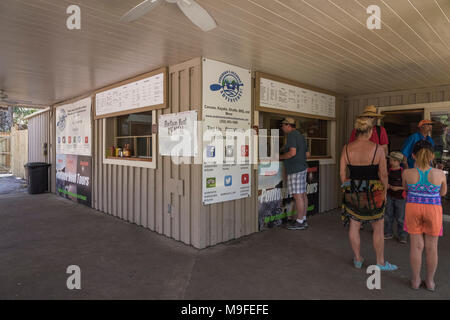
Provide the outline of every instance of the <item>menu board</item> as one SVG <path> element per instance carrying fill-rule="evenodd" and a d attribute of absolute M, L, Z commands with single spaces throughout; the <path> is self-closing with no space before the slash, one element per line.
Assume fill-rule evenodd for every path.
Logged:
<path fill-rule="evenodd" d="M 264 107 L 278 109 L 282 110 L 332 118 L 335 118 L 335 96 L 330 95 L 314 91 L 304 88 L 265 78 L 261 75 L 259 84 L 260 88 L 259 106 Z"/>
<path fill-rule="evenodd" d="M 98 93 L 96 95 L 95 114 L 97 118 L 111 116 L 116 116 L 120 114 L 131 113 L 128 111 L 139 112 L 147 111 L 146 108 L 165 104 L 165 70 L 158 73 L 136 81 L 127 83 Z"/>

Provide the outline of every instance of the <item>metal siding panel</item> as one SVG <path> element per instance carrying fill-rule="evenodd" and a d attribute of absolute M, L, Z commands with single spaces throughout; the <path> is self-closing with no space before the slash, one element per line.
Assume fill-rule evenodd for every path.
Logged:
<path fill-rule="evenodd" d="M 118 187 L 117 178 L 118 174 L 117 165 L 112 165 L 112 184 L 111 182 L 112 188 L 112 215 L 117 217 L 118 215 L 118 193 L 117 191 Z"/>
<path fill-rule="evenodd" d="M 156 183 L 155 176 L 156 170 L 151 169 L 149 170 L 148 187 L 148 198 L 147 209 L 148 207 L 147 214 L 147 227 L 151 229 L 152 230 L 157 230 L 156 227 L 156 203 L 155 199 L 156 195 L 156 191 L 155 187 Z"/>
<path fill-rule="evenodd" d="M 134 177 L 134 191 L 133 196 L 135 197 L 134 206 L 134 220 L 133 220 L 137 225 L 141 225 L 141 200 L 142 196 L 141 181 L 141 174 L 142 168 L 135 168 Z"/>
<path fill-rule="evenodd" d="M 122 202 L 123 196 L 123 188 L 124 184 L 123 177 L 123 166 L 117 166 L 117 203 L 118 217 L 122 219 L 123 219 L 123 200 Z"/>
<path fill-rule="evenodd" d="M 164 172 L 164 163 L 161 156 L 157 152 L 158 163 L 158 167 L 156 171 L 156 178 L 155 176 L 156 182 L 155 187 L 156 191 L 155 196 L 155 224 L 156 226 L 155 231 L 162 234 L 164 233 L 164 224 L 165 208 L 163 208 L 164 200 L 164 192 L 163 194 L 164 182 L 163 178 Z M 161 109 L 157 111 L 158 116 L 162 113 Z"/>
<path fill-rule="evenodd" d="M 180 111 L 181 98 L 183 85 L 188 84 L 187 79 L 187 75 L 185 70 L 181 70 L 181 71 L 171 74 L 172 78 L 172 83 L 171 108 L 170 113 L 176 113 Z M 172 226 L 170 235 L 176 240 L 180 240 L 181 237 L 180 232 L 180 196 L 176 192 L 169 195 L 172 205 L 172 218 L 171 220 Z M 171 172 L 171 176 L 175 181 L 179 180 L 179 176 L 180 166 L 173 163 L 171 157 L 167 157 L 168 161 L 170 161 Z M 182 73 L 184 78 L 185 83 L 182 83 Z"/>
<path fill-rule="evenodd" d="M 121 191 L 122 197 L 122 219 L 127 220 L 128 218 L 128 172 L 128 167 L 122 166 L 122 187 L 122 193 Z"/>
<path fill-rule="evenodd" d="M 141 207 L 139 225 L 144 226 L 142 227 L 148 228 L 148 214 L 147 216 L 148 205 L 147 203 L 149 198 L 148 195 L 148 183 L 149 169 L 143 168 L 141 171 L 141 185 L 140 189 L 141 199 L 140 209 Z"/>
<path fill-rule="evenodd" d="M 181 164 L 179 167 L 179 179 L 183 181 L 184 185 L 184 194 L 179 197 L 180 201 L 179 220 L 180 240 L 187 244 L 191 244 L 191 233 L 190 235 L 191 223 L 191 174 L 192 164 Z M 189 111 L 191 106 L 191 68 L 187 68 L 180 72 L 180 105 L 179 112 Z M 185 160 L 190 161 L 189 157 Z"/>
<path fill-rule="evenodd" d="M 108 184 L 107 185 L 107 196 L 108 200 L 107 207 L 107 213 L 112 215 L 112 177 L 113 179 L 112 172 L 112 165 L 108 164 L 107 167 Z"/>
<path fill-rule="evenodd" d="M 134 189 L 134 174 L 135 168 L 133 167 L 127 167 L 128 181 L 127 192 L 128 190 L 128 197 L 127 201 L 128 205 L 127 212 L 127 221 L 133 223 L 134 221 L 134 199 L 136 195 L 135 196 Z"/>

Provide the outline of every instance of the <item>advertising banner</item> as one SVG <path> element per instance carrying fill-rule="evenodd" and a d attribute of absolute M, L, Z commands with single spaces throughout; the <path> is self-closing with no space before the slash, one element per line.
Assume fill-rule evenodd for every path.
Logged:
<path fill-rule="evenodd" d="M 193 156 L 197 156 L 198 151 L 197 140 L 197 110 L 177 113 L 160 115 L 158 120 L 159 126 L 158 132 L 159 140 L 159 153 L 164 156 L 181 156 L 186 157 Z"/>
<path fill-rule="evenodd" d="M 203 132 L 203 160 L 202 193 L 203 204 L 209 204 L 239 199 L 251 196 L 251 176 L 250 153 L 251 149 L 249 133 L 251 128 L 251 71 L 231 65 L 203 58 L 203 81 L 202 96 L 203 106 L 202 110 Z"/>
<path fill-rule="evenodd" d="M 91 173 L 92 171 L 92 157 L 87 156 L 67 155 L 60 155 L 56 154 L 56 186 L 57 194 L 71 200 L 91 207 L 92 181 Z"/>
<path fill-rule="evenodd" d="M 56 108 L 56 154 L 65 154 L 91 156 L 91 97 L 73 103 L 60 106 Z"/>
<path fill-rule="evenodd" d="M 267 163 L 260 163 L 258 171 L 258 203 L 259 229 L 263 230 L 274 226 L 281 225 L 282 219 L 296 213 L 295 202 L 293 196 L 288 193 L 283 163 L 279 162 L 274 163 L 269 162 Z M 319 212 L 319 161 L 308 161 L 307 188 L 308 205 L 307 214 L 309 216 Z"/>

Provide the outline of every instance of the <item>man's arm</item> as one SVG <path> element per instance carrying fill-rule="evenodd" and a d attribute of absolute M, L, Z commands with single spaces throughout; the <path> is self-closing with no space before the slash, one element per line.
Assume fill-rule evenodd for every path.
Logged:
<path fill-rule="evenodd" d="M 296 154 L 296 148 L 289 148 L 289 151 L 285 153 L 280 155 L 279 158 L 280 160 L 284 160 L 289 159 L 295 156 Z"/>

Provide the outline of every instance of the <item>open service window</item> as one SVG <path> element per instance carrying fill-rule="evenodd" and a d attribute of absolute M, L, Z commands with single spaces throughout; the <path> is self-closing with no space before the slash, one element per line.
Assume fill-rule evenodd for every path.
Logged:
<path fill-rule="evenodd" d="M 271 134 L 271 129 L 278 129 L 279 139 L 279 150 L 282 150 L 286 142 L 286 137 L 284 133 L 281 129 L 281 123 L 284 118 L 288 116 L 294 119 L 296 123 L 296 129 L 305 136 L 307 142 L 311 160 L 321 160 L 321 162 L 328 162 L 333 161 L 335 138 L 335 121 L 318 119 L 288 115 L 274 114 L 276 113 L 260 112 L 260 118 L 261 122 L 260 125 L 261 129 L 268 129 L 267 132 L 269 138 Z M 269 155 L 271 153 L 271 139 L 267 139 Z"/>
<path fill-rule="evenodd" d="M 156 168 L 156 163 L 155 159 L 156 151 L 156 135 L 152 130 L 153 125 L 156 124 L 156 110 L 139 113 L 135 113 L 113 117 L 103 119 L 104 152 L 103 157 L 103 163 L 108 164 L 113 164 L 149 168 Z"/>

